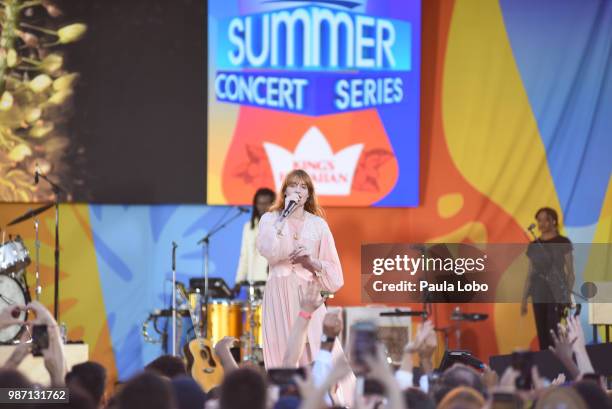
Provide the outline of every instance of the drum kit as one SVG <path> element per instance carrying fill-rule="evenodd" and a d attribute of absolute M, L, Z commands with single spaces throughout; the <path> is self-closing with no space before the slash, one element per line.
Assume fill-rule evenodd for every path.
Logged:
<path fill-rule="evenodd" d="M 177 316 L 182 317 L 187 317 L 190 327 L 186 331 L 188 339 L 192 339 L 200 334 L 214 345 L 226 336 L 236 338 L 239 342 L 241 360 L 259 363 L 263 361 L 262 309 L 263 293 L 265 281 L 239 283 L 242 291 L 246 292 L 246 300 L 236 299 L 222 278 L 209 278 L 209 291 L 211 296 L 205 304 L 200 278 L 190 279 L 190 285 L 188 291 L 181 282 L 177 283 L 178 300 L 177 304 Z M 163 343 L 164 331 L 160 329 L 158 319 L 171 317 L 172 309 L 154 310 L 143 324 L 142 329 L 142 334 L 145 341 L 151 343 Z M 154 338 L 149 331 L 150 324 L 160 337 Z M 180 327 L 177 333 L 179 338 L 183 331 Z M 178 327 L 184 325 L 182 320 L 178 320 Z M 180 339 L 174 342 L 180 343 Z"/>
<path fill-rule="evenodd" d="M 164 353 L 178 354 L 181 335 L 184 331 L 180 328 L 183 317 L 188 317 L 191 328 L 186 333 L 188 338 L 184 350 L 188 363 L 191 347 L 196 340 L 196 349 L 200 348 L 199 358 L 208 353 L 207 348 L 227 336 L 239 339 L 240 359 L 259 364 L 263 362 L 262 307 L 265 281 L 237 283 L 240 289 L 246 289 L 246 300 L 235 299 L 235 293 L 227 285 L 223 279 L 209 276 L 209 254 L 211 238 L 249 210 L 238 206 L 237 212 L 228 218 L 226 212 L 197 244 L 202 246 L 203 256 L 203 276 L 190 279 L 188 291 L 182 283 L 176 281 L 176 253 L 178 244 L 172 241 L 172 305 L 170 309 L 154 311 L 143 324 L 142 329 L 143 338 L 147 342 L 164 344 Z M 158 320 L 163 317 L 169 317 L 171 321 L 171 348 L 168 348 L 167 330 L 160 331 Z M 151 322 L 160 339 L 155 339 L 149 334 L 148 329 Z M 208 375 L 214 371 L 214 366 L 203 369 Z"/>
<path fill-rule="evenodd" d="M 213 345 L 228 335 L 239 340 L 242 360 L 246 361 L 259 362 L 263 361 L 262 350 L 263 346 L 262 321 L 262 304 L 265 282 L 240 282 L 241 288 L 246 289 L 247 296 L 246 300 L 233 299 L 227 296 L 222 298 L 210 298 L 206 307 L 199 302 L 204 300 L 200 298 L 201 292 L 197 290 L 190 292 L 190 306 L 196 309 L 201 316 L 200 323 L 206 322 L 206 331 L 202 331 Z"/>
<path fill-rule="evenodd" d="M 0 246 L 0 310 L 12 305 L 25 305 L 31 301 L 26 275 L 26 269 L 31 263 L 30 253 L 20 236 L 13 237 L 9 235 L 8 240 L 5 240 L 5 232 L 3 231 Z M 7 227 L 32 219 L 34 223 L 35 235 L 35 271 L 36 281 L 35 296 L 38 301 L 41 291 L 39 268 L 39 252 L 40 244 L 38 236 L 39 224 L 37 216 L 54 205 L 53 203 L 29 211 L 8 223 Z M 23 329 L 21 325 L 13 325 L 0 330 L 0 344 L 8 344 L 17 343 Z M 23 310 L 18 318 L 24 320 L 27 313 Z"/>

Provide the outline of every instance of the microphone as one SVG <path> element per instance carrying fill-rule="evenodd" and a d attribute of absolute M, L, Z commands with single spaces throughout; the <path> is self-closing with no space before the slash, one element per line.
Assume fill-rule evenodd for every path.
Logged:
<path fill-rule="evenodd" d="M 296 207 L 297 203 L 295 200 L 290 200 L 289 202 L 284 209 L 281 215 L 281 217 L 286 218 L 293 210 Z"/>
<path fill-rule="evenodd" d="M 527 228 L 527 230 L 531 235 L 536 242 L 540 242 L 539 241 L 534 231 L 536 224 L 535 223 L 531 223 Z"/>
<path fill-rule="evenodd" d="M 38 163 L 36 163 L 35 168 L 34 180 L 34 184 L 37 185 L 39 182 L 39 168 Z"/>

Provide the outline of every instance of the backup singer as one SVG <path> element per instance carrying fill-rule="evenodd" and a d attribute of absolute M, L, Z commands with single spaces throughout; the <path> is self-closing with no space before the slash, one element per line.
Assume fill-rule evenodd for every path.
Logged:
<path fill-rule="evenodd" d="M 276 197 L 275 192 L 267 188 L 261 188 L 256 191 L 253 199 L 253 203 L 251 219 L 244 224 L 239 262 L 236 274 L 234 292 L 237 293 L 240 288 L 240 283 L 246 281 L 251 282 L 266 281 L 268 274 L 268 264 L 266 259 L 259 254 L 256 248 L 256 239 L 259 229 L 259 222 L 262 215 L 266 213 L 273 203 Z"/>
<path fill-rule="evenodd" d="M 544 207 L 537 211 L 535 217 L 541 235 L 528 245 L 527 254 L 529 261 L 529 271 L 523 294 L 521 309 L 521 315 L 527 314 L 527 297 L 532 297 L 534 315 L 539 343 L 541 351 L 553 345 L 550 330 L 557 331 L 557 325 L 564 314 L 565 308 L 571 304 L 571 291 L 574 285 L 575 277 L 573 266 L 573 248 L 570 240 L 559 233 L 557 212 L 553 208 Z"/>
<path fill-rule="evenodd" d="M 322 210 L 317 203 L 313 183 L 309 175 L 303 170 L 294 170 L 288 174 L 283 182 L 281 190 L 271 210 L 261 218 L 257 240 L 257 250 L 269 261 L 269 277 L 264 291 L 263 314 L 264 361 L 266 368 L 281 367 L 291 328 L 300 311 L 300 294 L 304 292 L 306 283 L 316 279 L 326 291 L 335 292 L 343 286 L 343 274 L 332 234 L 322 215 Z M 321 340 L 323 319 L 327 309 L 322 305 L 311 315 L 307 338 L 307 345 L 300 360 L 300 365 L 307 365 L 311 363 L 319 351 Z M 297 204 L 287 218 L 282 217 L 283 209 L 293 200 Z M 339 356 L 343 353 L 337 339 L 331 355 Z"/>

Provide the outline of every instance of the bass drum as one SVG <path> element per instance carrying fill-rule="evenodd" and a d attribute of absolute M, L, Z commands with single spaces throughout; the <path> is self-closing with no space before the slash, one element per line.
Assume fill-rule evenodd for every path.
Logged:
<path fill-rule="evenodd" d="M 8 275 L 0 275 L 0 311 L 6 308 L 10 308 L 14 305 L 27 305 L 29 298 L 27 293 L 18 280 Z M 23 325 L 11 325 L 11 326 L 0 329 L 0 343 L 13 343 L 18 337 L 23 329 Z M 27 313 L 26 311 L 20 311 L 18 319 L 25 321 Z"/>

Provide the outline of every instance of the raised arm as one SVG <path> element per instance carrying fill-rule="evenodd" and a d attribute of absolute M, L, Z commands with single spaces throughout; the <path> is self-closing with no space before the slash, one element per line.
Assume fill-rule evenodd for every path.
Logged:
<path fill-rule="evenodd" d="M 299 287 L 300 297 L 300 313 L 295 319 L 294 323 L 290 331 L 286 350 L 283 357 L 283 367 L 297 367 L 305 346 L 307 336 L 307 332 L 312 313 L 318 309 L 323 304 L 323 300 L 320 294 L 320 287 L 317 282 L 311 281 L 304 287 Z"/>
<path fill-rule="evenodd" d="M 584 334 L 579 317 L 575 317 L 571 315 L 567 317 L 567 325 L 568 335 L 571 340 L 575 340 L 572 345 L 576 360 L 576 363 L 581 375 L 595 372 L 593 366 L 586 349 L 586 343 Z"/>

